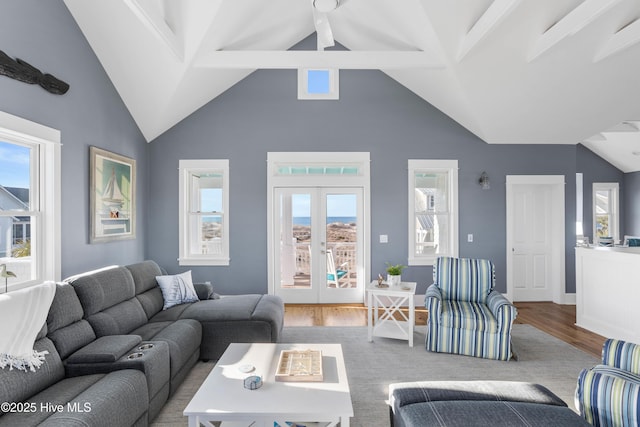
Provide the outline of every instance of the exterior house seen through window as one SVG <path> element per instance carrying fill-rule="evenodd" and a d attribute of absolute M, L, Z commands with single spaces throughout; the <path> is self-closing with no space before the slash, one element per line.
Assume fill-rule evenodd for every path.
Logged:
<path fill-rule="evenodd" d="M 179 190 L 180 208 L 179 221 L 180 225 L 179 250 L 179 265 L 229 265 L 229 169 L 228 160 L 180 160 L 179 164 L 180 178 Z"/>
<path fill-rule="evenodd" d="M 409 160 L 409 265 L 432 265 L 438 256 L 458 256 L 458 171 L 457 160 Z"/>
<path fill-rule="evenodd" d="M 620 240 L 619 227 L 618 199 L 619 187 L 618 183 L 593 183 L 593 228 L 594 244 L 606 240 L 602 238 L 612 238 L 615 243 Z"/>
<path fill-rule="evenodd" d="M 59 132 L 41 125 L 0 112 L 0 271 L 3 276 L 0 283 L 0 293 L 38 284 L 46 280 L 59 280 L 60 270 L 59 250 L 60 216 L 59 160 L 60 155 Z"/>

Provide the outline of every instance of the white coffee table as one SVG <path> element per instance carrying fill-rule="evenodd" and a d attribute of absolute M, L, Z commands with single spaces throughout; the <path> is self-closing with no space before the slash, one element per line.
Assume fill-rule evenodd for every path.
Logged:
<path fill-rule="evenodd" d="M 368 295 L 367 306 L 368 304 L 368 341 L 373 342 L 373 336 L 375 336 L 407 340 L 410 346 L 413 347 L 413 334 L 415 322 L 415 304 L 414 297 L 417 284 L 414 282 L 401 282 L 399 286 L 380 288 L 377 281 L 373 281 L 365 288 Z M 408 308 L 408 316 L 401 311 L 405 303 Z M 379 307 L 385 311 L 379 316 Z"/>
<path fill-rule="evenodd" d="M 319 422 L 311 425 L 348 427 L 353 411 L 341 344 L 306 344 L 232 343 L 226 350 L 185 409 L 183 414 L 189 418 L 189 427 L 196 427 L 201 425 L 212 426 L 211 421 L 224 421 L 223 426 L 265 426 L 273 427 L 275 421 L 282 427 L 287 427 L 286 421 L 309 422 Z M 281 350 L 307 350 L 321 350 L 323 357 L 323 372 L 324 380 L 320 382 L 275 382 L 275 372 Z M 260 375 L 264 381 L 262 387 L 256 390 L 248 390 L 243 387 L 243 379 L 251 375 Z M 244 373 L 241 368 L 249 365 L 255 367 L 254 372 Z"/>

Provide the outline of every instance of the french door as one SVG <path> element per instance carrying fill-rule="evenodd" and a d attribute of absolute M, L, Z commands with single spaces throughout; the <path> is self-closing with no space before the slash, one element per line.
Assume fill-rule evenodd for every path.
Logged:
<path fill-rule="evenodd" d="M 275 293 L 288 303 L 346 303 L 363 301 L 364 275 L 363 225 L 364 219 L 363 189 L 343 187 L 275 187 L 274 191 L 273 212 L 272 216 L 274 233 L 272 253 L 273 257 L 275 280 Z"/>

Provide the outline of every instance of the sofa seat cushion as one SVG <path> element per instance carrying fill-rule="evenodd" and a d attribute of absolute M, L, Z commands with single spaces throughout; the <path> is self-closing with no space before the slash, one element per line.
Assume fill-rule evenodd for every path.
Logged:
<path fill-rule="evenodd" d="M 202 326 L 198 321 L 190 319 L 183 319 L 173 322 L 151 322 L 133 331 L 132 334 L 141 336 L 144 341 L 163 341 L 167 343 L 169 347 L 171 378 L 180 371 L 184 365 L 188 362 L 190 357 L 199 349 L 202 337 Z"/>
<path fill-rule="evenodd" d="M 489 309 L 487 305 L 481 303 L 461 301 L 444 300 L 442 303 L 442 326 L 454 329 L 461 329 L 478 331 L 497 332 L 498 328 L 498 322 Z"/>
<path fill-rule="evenodd" d="M 88 375 L 64 379 L 26 400 L 31 403 L 38 409 L 32 412 L 12 413 L 0 417 L 0 426 L 34 425 L 51 426 L 101 426 L 132 425 L 147 411 L 148 403 L 148 393 L 144 373 L 134 370 L 123 370 L 105 374 Z M 62 405 L 62 411 L 54 409 L 57 405 Z"/>
<path fill-rule="evenodd" d="M 567 426 L 590 426 L 581 417 L 566 407 L 533 403 L 502 401 L 439 401 L 413 404 L 402 407 L 394 416 L 394 427 L 422 426 L 459 427 L 483 427 L 552 426 L 556 427 Z"/>
<path fill-rule="evenodd" d="M 179 318 L 195 319 L 201 322 L 230 321 L 245 321 L 249 320 L 264 321 L 272 323 L 276 341 L 282 329 L 283 318 L 284 312 L 282 300 L 278 297 L 271 295 L 248 294 L 244 295 L 235 295 L 225 296 L 218 299 L 201 301 L 188 305 Z"/>
<path fill-rule="evenodd" d="M 11 370 L 8 367 L 4 369 L 0 369 L 0 402 L 20 402 L 25 400 L 31 396 L 53 385 L 64 378 L 65 372 L 64 367 L 52 341 L 45 337 L 35 341 L 34 349 L 39 352 L 49 352 L 45 356 L 43 364 L 34 372 L 26 372 L 15 369 Z M 4 418 L 0 416 L 0 421 Z"/>

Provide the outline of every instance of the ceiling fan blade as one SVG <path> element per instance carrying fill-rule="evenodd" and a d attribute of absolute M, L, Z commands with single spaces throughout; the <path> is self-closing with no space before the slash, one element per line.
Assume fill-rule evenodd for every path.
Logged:
<path fill-rule="evenodd" d="M 328 17 L 326 13 L 320 12 L 312 6 L 314 25 L 316 30 L 317 36 L 318 50 L 322 50 L 327 47 L 330 47 L 335 45 L 333 34 L 329 22 Z"/>

